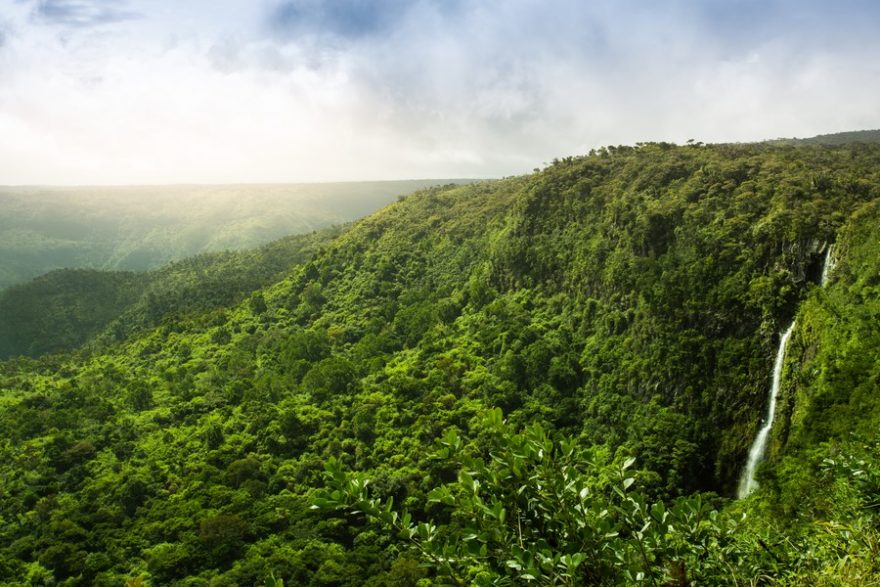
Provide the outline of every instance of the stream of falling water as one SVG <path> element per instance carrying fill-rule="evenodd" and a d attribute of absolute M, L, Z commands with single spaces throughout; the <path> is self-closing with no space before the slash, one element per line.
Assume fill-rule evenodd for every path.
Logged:
<path fill-rule="evenodd" d="M 746 466 L 742 474 L 738 488 L 738 498 L 745 498 L 758 486 L 754 476 L 758 465 L 764 458 L 774 417 L 787 344 L 795 324 L 794 320 L 791 325 L 782 334 L 777 352 L 773 370 L 768 406 L 767 416 L 750 449 Z M 830 274 L 834 267 L 833 244 L 830 244 L 827 250 L 820 281 L 822 288 L 827 284 Z"/>
<path fill-rule="evenodd" d="M 833 252 L 834 244 L 830 244 L 827 249 L 826 256 L 824 261 L 820 284 L 823 288 L 827 283 L 831 272 L 834 268 L 836 260 Z"/>
<path fill-rule="evenodd" d="M 747 464 L 740 481 L 738 491 L 738 497 L 742 498 L 747 496 L 754 490 L 757 485 L 754 475 L 758 465 L 764 456 L 775 413 L 778 392 L 780 384 L 785 352 L 788 340 L 796 323 L 792 322 L 781 337 L 774 364 L 767 416 L 753 443 L 749 452 Z"/>

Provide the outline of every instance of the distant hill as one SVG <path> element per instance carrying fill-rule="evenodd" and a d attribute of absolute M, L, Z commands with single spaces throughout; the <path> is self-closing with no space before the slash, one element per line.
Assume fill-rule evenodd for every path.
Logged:
<path fill-rule="evenodd" d="M 854 143 L 880 143 L 880 130 L 863 130 L 859 131 L 855 131 L 825 134 L 807 138 L 783 138 L 767 141 L 776 144 L 810 144 L 836 146 Z"/>
<path fill-rule="evenodd" d="M 99 187 L 0 187 L 0 289 L 22 282 L 56 269 L 71 268 L 141 271 L 156 268 L 172 261 L 200 253 L 252 248 L 291 234 L 299 234 L 356 220 L 394 201 L 398 196 L 438 184 L 461 180 L 420 180 L 307 184 Z"/>

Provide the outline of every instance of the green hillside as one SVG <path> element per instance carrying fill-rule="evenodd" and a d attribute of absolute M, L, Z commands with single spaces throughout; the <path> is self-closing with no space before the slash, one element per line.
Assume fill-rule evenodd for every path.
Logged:
<path fill-rule="evenodd" d="M 140 271 L 157 268 L 169 262 L 202 253 L 252 248 L 291 234 L 303 233 L 356 220 L 394 201 L 398 196 L 442 182 L 435 180 L 302 184 L 79 187 L 0 187 L 0 289 L 26 281 L 53 270 L 62 268 Z"/>
<path fill-rule="evenodd" d="M 421 190 L 305 251 L 309 258 L 261 289 L 176 313 L 157 303 L 158 323 L 147 319 L 114 343 L 112 325 L 94 342 L 92 353 L 0 362 L 0 576 L 9 584 L 114 585 L 263 585 L 275 577 L 290 585 L 728 585 L 877 584 L 880 535 L 880 408 L 877 319 L 880 315 L 880 145 L 700 145 L 640 144 L 560 160 L 531 176 Z M 730 499 L 764 410 L 778 335 L 796 317 L 798 322 L 787 355 L 779 413 L 757 493 L 742 501 Z M 227 276 L 178 297 L 197 272 L 183 271 L 182 282 L 168 281 L 171 299 L 210 298 Z M 834 242 L 837 261 L 827 287 L 819 287 L 826 247 Z"/>
<path fill-rule="evenodd" d="M 92 351 L 160 324 L 163 319 L 226 306 L 240 301 L 247 295 L 279 279 L 294 266 L 310 258 L 320 246 L 338 235 L 342 229 L 330 228 L 310 234 L 287 237 L 255 249 L 236 252 L 207 253 L 172 263 L 160 269 L 141 273 L 74 269 L 56 270 L 29 282 L 0 291 L 0 359 L 24 355 L 34 357 L 49 353 L 75 350 L 88 341 Z"/>

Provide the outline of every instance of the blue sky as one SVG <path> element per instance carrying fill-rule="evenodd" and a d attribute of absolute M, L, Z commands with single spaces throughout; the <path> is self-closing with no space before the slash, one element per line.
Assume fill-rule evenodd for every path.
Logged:
<path fill-rule="evenodd" d="M 312 181 L 433 177 L 494 177 L 526 172 L 555 157 L 583 153 L 596 146 L 651 140 L 743 141 L 880 127 L 880 2 L 861 0 L 347 0 L 186 0 L 0 0 L 0 184 L 73 184 Z"/>

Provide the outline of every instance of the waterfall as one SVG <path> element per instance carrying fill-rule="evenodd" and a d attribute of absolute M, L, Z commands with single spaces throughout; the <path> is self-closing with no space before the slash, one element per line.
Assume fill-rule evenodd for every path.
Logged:
<path fill-rule="evenodd" d="M 820 284 L 823 288 L 827 283 L 831 272 L 834 268 L 836 261 L 833 255 L 834 244 L 830 244 L 828 247 L 823 265 L 823 268 L 821 276 Z"/>
<path fill-rule="evenodd" d="M 743 498 L 749 495 L 757 485 L 754 476 L 757 466 L 763 458 L 769 438 L 769 434 L 772 426 L 780 383 L 786 346 L 795 325 L 793 321 L 781 337 L 774 364 L 767 416 L 753 443 L 749 452 L 747 464 L 740 481 L 738 491 L 738 497 Z"/>
<path fill-rule="evenodd" d="M 777 352 L 773 370 L 768 406 L 767 416 L 750 449 L 746 466 L 739 483 L 738 490 L 738 498 L 745 498 L 758 486 L 754 476 L 758 464 L 763 460 L 773 422 L 787 343 L 795 325 L 794 321 L 782 334 Z M 834 244 L 830 244 L 827 249 L 821 275 L 820 284 L 823 288 L 828 282 L 831 272 L 834 268 L 836 260 L 834 256 Z"/>

